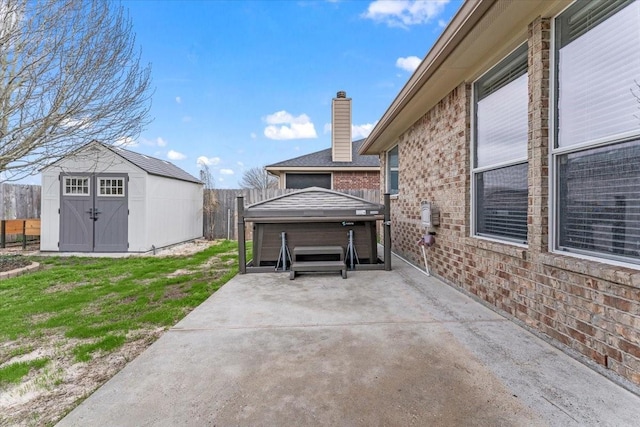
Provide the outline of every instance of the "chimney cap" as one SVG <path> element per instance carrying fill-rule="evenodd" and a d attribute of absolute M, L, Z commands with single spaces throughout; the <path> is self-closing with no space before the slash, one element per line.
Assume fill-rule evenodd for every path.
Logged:
<path fill-rule="evenodd" d="M 346 91 L 338 91 L 336 97 L 339 98 L 346 98 Z"/>

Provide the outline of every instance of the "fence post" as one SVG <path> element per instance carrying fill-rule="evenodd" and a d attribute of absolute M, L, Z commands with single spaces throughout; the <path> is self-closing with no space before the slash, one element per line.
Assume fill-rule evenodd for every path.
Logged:
<path fill-rule="evenodd" d="M 26 231 L 26 220 L 23 220 L 22 223 L 22 246 L 23 250 L 26 250 L 27 244 L 26 245 L 27 240 Z"/>
<path fill-rule="evenodd" d="M 1 220 L 0 227 L 0 246 L 3 248 L 7 247 L 6 246 L 6 220 Z"/>
<path fill-rule="evenodd" d="M 245 235 L 244 210 L 244 200 L 243 196 L 237 196 L 237 206 L 238 240 L 238 246 L 239 256 L 238 260 L 239 264 L 239 274 L 246 274 L 246 258 Z"/>
<path fill-rule="evenodd" d="M 387 272 L 391 270 L 391 226 L 390 203 L 390 194 L 385 192 L 384 197 L 384 268 Z"/>

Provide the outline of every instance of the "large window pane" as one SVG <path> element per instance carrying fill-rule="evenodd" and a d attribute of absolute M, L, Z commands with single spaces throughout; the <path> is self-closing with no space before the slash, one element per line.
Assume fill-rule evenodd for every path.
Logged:
<path fill-rule="evenodd" d="M 286 173 L 286 188 L 291 189 L 302 189 L 310 187 L 317 187 L 331 189 L 331 174 L 304 174 Z"/>
<path fill-rule="evenodd" d="M 525 163 L 475 174 L 476 208 L 476 234 L 509 239 L 519 242 L 526 243 L 527 237 L 527 217 L 528 195 L 527 172 L 529 166 Z"/>
<path fill-rule="evenodd" d="M 640 263 L 640 140 L 623 144 L 595 149 L 559 156 L 559 245 L 560 249 L 593 252 L 612 258 L 624 257 Z"/>
<path fill-rule="evenodd" d="M 590 20 L 582 18 L 601 2 L 581 2 L 558 19 L 560 49 L 558 55 L 558 146 L 563 147 L 607 139 L 638 132 L 640 127 L 638 104 L 640 73 L 640 2 L 634 2 L 601 22 L 596 10 Z M 571 28 L 572 21 L 583 22 L 582 26 L 589 28 L 590 22 L 595 22 L 594 26 L 584 33 L 582 27 Z M 576 39 L 572 38 L 573 33 L 580 34 Z M 614 1 L 604 4 L 615 5 Z"/>
<path fill-rule="evenodd" d="M 476 116 L 477 123 L 476 127 L 477 133 L 476 167 L 482 167 L 525 158 L 527 157 L 528 117 L 528 76 L 524 74 L 505 86 L 478 101 Z"/>

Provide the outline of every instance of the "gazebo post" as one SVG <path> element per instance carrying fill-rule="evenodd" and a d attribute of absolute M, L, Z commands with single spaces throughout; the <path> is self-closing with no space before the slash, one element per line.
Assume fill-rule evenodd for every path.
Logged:
<path fill-rule="evenodd" d="M 385 271 L 391 271 L 391 229 L 390 206 L 390 194 L 385 192 L 384 197 L 384 221 L 383 219 L 384 227 L 384 267 Z"/>
<path fill-rule="evenodd" d="M 237 214 L 238 236 L 238 250 L 239 274 L 246 274 L 246 258 L 245 235 L 244 208 L 244 196 L 237 196 Z"/>

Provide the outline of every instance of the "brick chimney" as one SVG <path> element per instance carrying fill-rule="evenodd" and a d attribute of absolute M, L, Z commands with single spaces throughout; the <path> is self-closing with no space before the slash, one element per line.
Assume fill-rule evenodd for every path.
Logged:
<path fill-rule="evenodd" d="M 346 98 L 346 91 L 338 91 L 336 96 L 332 101 L 332 160 L 335 162 L 352 162 L 352 146 L 351 121 L 352 117 L 351 110 L 351 98 Z"/>

